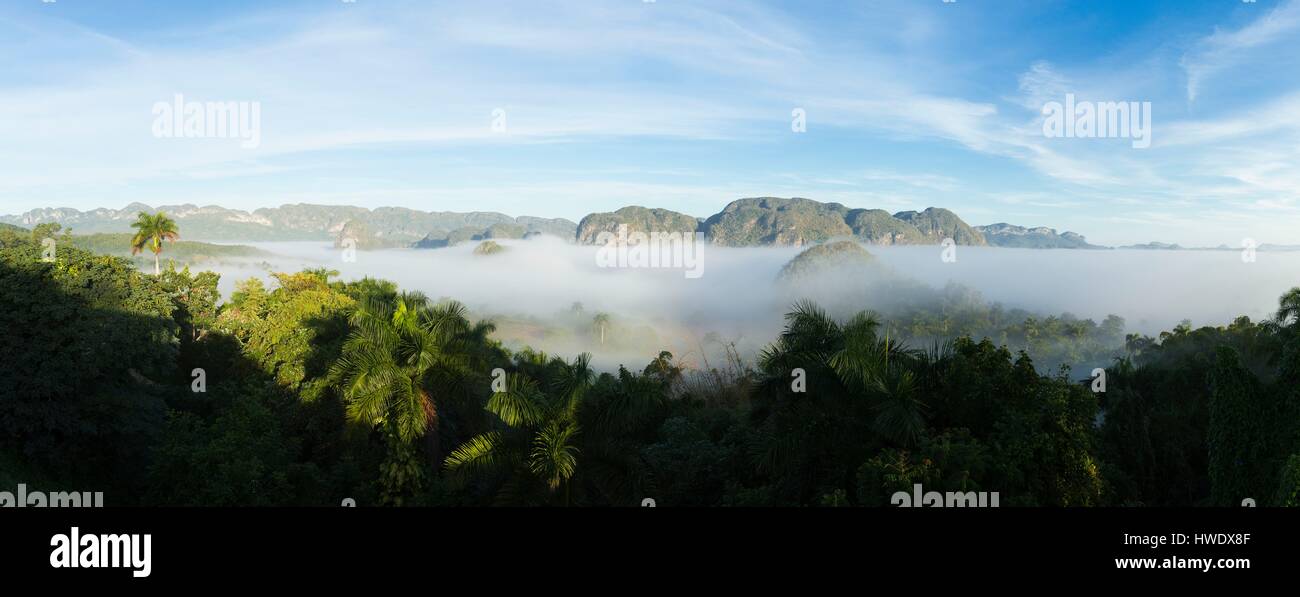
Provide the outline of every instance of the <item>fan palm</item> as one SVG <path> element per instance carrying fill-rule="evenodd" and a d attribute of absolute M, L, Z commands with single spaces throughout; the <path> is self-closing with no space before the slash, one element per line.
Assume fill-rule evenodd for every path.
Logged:
<path fill-rule="evenodd" d="M 178 228 L 174 220 L 170 219 L 162 212 L 151 214 L 142 211 L 138 213 L 137 220 L 130 225 L 137 230 L 131 241 L 132 256 L 146 249 L 150 250 L 155 256 L 155 275 L 160 275 L 160 260 L 159 256 L 163 248 L 163 240 L 176 241 L 179 237 Z"/>

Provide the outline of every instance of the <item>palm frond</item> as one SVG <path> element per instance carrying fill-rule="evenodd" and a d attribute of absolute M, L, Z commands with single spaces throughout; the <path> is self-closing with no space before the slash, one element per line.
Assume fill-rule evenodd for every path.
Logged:
<path fill-rule="evenodd" d="M 571 442 L 578 432 L 578 427 L 574 424 L 552 422 L 540 430 L 534 439 L 529 457 L 529 469 L 545 481 L 552 491 L 558 489 L 563 482 L 573 477 L 577 468 L 577 456 L 580 450 Z"/>
<path fill-rule="evenodd" d="M 462 480 L 470 474 L 492 470 L 502 466 L 507 462 L 506 455 L 502 453 L 503 438 L 500 433 L 495 431 L 476 436 L 467 441 L 449 455 L 444 462 L 444 469 Z"/>
<path fill-rule="evenodd" d="M 535 425 L 543 420 L 545 413 L 539 399 L 539 392 L 534 381 L 519 373 L 508 374 L 505 392 L 495 392 L 487 401 L 486 410 L 498 416 L 507 426 L 518 427 Z"/>
<path fill-rule="evenodd" d="M 917 397 L 913 374 L 909 371 L 903 371 L 876 381 L 875 388 L 879 394 L 873 426 L 882 436 L 903 446 L 911 446 L 919 439 L 925 428 L 924 405 Z"/>

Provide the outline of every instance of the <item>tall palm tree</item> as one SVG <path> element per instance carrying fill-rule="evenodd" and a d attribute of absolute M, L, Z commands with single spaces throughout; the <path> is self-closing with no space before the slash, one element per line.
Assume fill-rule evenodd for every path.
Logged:
<path fill-rule="evenodd" d="M 130 225 L 137 230 L 131 241 L 132 255 L 136 255 L 146 248 L 155 255 L 155 275 L 160 275 L 160 264 L 159 255 L 163 248 L 163 240 L 176 241 L 179 237 L 178 228 L 174 220 L 170 219 L 161 211 L 152 215 L 142 211 L 138 213 L 137 220 Z"/>
<path fill-rule="evenodd" d="M 610 322 L 610 316 L 607 314 L 602 312 L 596 314 L 593 319 L 593 324 L 599 333 L 600 337 L 600 341 L 603 347 L 605 341 L 606 329 Z"/>
<path fill-rule="evenodd" d="M 469 324 L 464 306 L 453 301 L 433 307 L 422 293 L 403 293 L 394 297 L 370 296 L 363 298 L 350 319 L 352 330 L 329 374 L 346 402 L 346 414 L 350 420 L 374 426 L 384 434 L 390 446 L 390 457 L 399 458 L 420 440 L 424 440 L 426 455 L 435 463 L 440 462 L 438 405 L 434 395 L 434 388 L 445 391 L 472 377 L 466 339 L 485 335 L 490 329 Z"/>

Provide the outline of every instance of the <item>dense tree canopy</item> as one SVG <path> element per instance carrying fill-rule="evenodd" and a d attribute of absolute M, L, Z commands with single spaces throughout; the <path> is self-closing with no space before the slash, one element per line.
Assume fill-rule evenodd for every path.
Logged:
<path fill-rule="evenodd" d="M 1248 497 L 1262 504 L 1300 504 L 1300 288 L 1285 295 L 1273 319 L 1197 329 L 1184 325 L 1155 337 L 1121 337 L 1123 321 L 1020 317 L 950 295 L 946 308 L 888 321 L 866 310 L 839 317 L 808 301 L 793 304 L 782 331 L 752 365 L 734 357 L 727 367 L 693 371 L 665 351 L 640 368 L 597 372 L 588 356 L 505 349 L 462 304 L 403 291 L 385 280 L 336 281 L 336 271 L 313 270 L 242 280 L 222 303 L 215 273 L 170 268 L 146 277 L 122 257 L 98 255 L 59 242 L 51 260 L 41 240 L 61 231 L 0 231 L 0 480 L 104 488 L 111 504 L 337 504 L 346 497 L 368 505 L 636 505 L 651 497 L 660 505 L 888 505 L 892 494 L 920 483 L 928 490 L 999 492 L 1002 506 L 1233 505 Z M 1108 357 L 1104 393 L 1066 367 L 1048 375 L 1035 362 L 1039 348 L 1054 362 L 1087 364 Z M 608 314 L 585 315 L 575 302 L 573 318 L 592 328 L 592 351 L 611 330 Z"/>

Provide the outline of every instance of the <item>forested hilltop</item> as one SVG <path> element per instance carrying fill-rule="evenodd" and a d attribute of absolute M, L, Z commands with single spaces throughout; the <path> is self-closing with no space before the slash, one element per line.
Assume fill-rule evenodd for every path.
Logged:
<path fill-rule="evenodd" d="M 919 482 L 928 491 L 998 491 L 1002 506 L 1235 505 L 1250 497 L 1262 505 L 1300 505 L 1300 288 L 1285 294 L 1273 319 L 1128 337 L 1124 355 L 1107 367 L 1104 392 L 1093 392 L 1085 372 L 1041 374 L 1031 353 L 1013 353 L 991 341 L 957 337 L 946 343 L 917 345 L 890 333 L 870 311 L 839 319 L 809 301 L 792 303 L 783 331 L 754 363 L 732 362 L 700 371 L 685 368 L 667 351 L 645 364 L 597 374 L 586 356 L 506 350 L 462 304 L 407 292 L 384 280 L 339 281 L 326 269 L 275 274 L 275 285 L 246 279 L 223 304 L 214 273 L 164 268 L 157 276 L 137 270 L 128 259 L 60 243 L 52 256 L 28 230 L 0 228 L 0 490 L 23 483 L 37 490 L 103 491 L 109 505 L 337 505 L 347 497 L 363 505 L 638 505 L 648 497 L 661 506 L 877 506 Z M 1078 329 L 1034 326 L 1034 338 Z"/>

